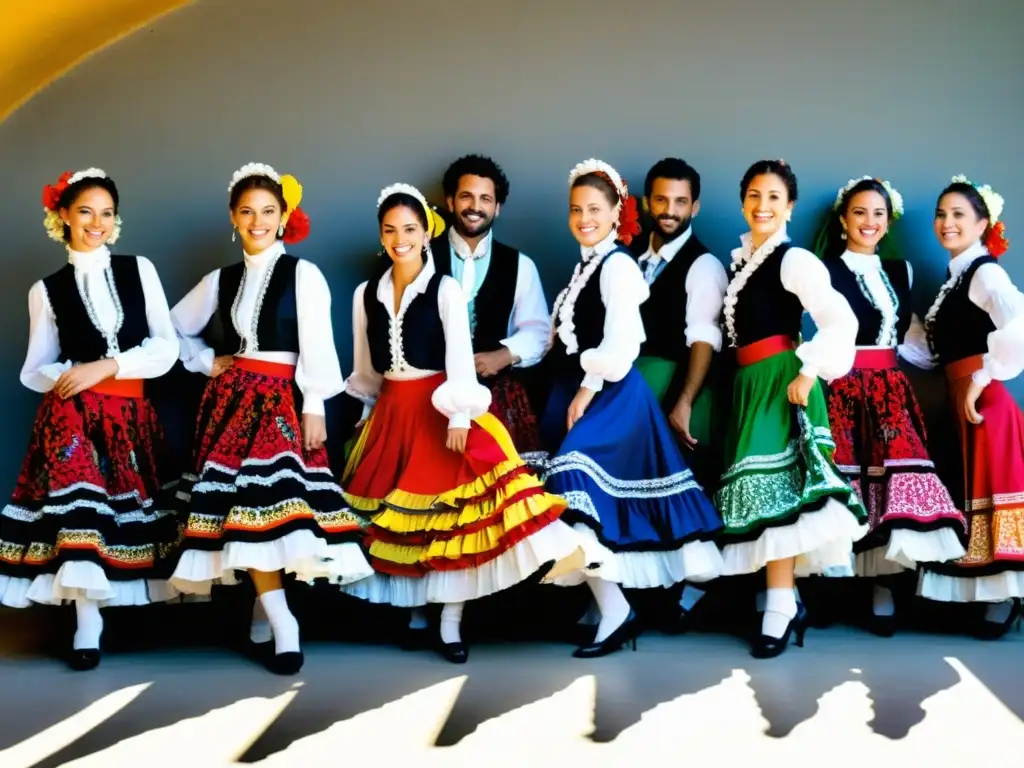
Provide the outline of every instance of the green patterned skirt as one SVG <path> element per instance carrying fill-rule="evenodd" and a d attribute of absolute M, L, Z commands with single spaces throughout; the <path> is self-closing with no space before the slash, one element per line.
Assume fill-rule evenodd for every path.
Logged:
<path fill-rule="evenodd" d="M 867 514 L 854 492 L 839 473 L 832 459 L 834 446 L 828 422 L 826 404 L 820 382 L 814 383 L 805 408 L 788 403 L 787 387 L 798 374 L 801 364 L 794 351 L 785 351 L 737 370 L 733 390 L 732 411 L 725 437 L 725 469 L 715 500 L 725 526 L 721 541 L 725 563 L 724 575 L 757 572 L 769 562 L 795 556 L 798 574 L 852 575 L 852 544 L 866 533 Z"/>

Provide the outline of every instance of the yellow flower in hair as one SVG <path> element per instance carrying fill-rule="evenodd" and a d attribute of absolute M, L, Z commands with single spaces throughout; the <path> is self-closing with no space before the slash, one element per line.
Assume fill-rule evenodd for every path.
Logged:
<path fill-rule="evenodd" d="M 430 226 L 430 237 L 435 238 L 442 234 L 446 228 L 445 220 L 434 210 L 428 205 L 427 209 Z"/>
<path fill-rule="evenodd" d="M 289 215 L 299 207 L 302 199 L 302 186 L 295 177 L 289 174 L 282 176 L 280 181 L 285 202 L 287 206 L 287 211 L 283 219 L 282 223 L 286 223 Z"/>

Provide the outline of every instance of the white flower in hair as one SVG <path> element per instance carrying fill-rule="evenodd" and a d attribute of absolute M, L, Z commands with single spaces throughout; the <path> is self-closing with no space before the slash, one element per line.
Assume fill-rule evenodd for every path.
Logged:
<path fill-rule="evenodd" d="M 381 191 L 377 201 L 377 209 L 386 199 L 392 195 L 402 193 L 409 195 L 417 199 L 428 211 L 430 207 L 422 193 L 414 186 L 404 183 L 396 183 L 386 187 Z"/>
<path fill-rule="evenodd" d="M 863 181 L 873 180 L 881 184 L 885 189 L 891 201 L 893 219 L 899 219 L 904 213 L 904 203 L 902 195 L 886 180 L 879 179 L 869 176 L 863 176 L 857 179 L 850 179 L 847 184 L 838 191 L 836 199 L 833 205 L 833 209 L 838 211 L 846 195 L 858 184 Z"/>
<path fill-rule="evenodd" d="M 613 167 L 606 163 L 596 159 L 592 158 L 577 164 L 572 170 L 569 175 L 569 186 L 571 187 L 577 178 L 592 173 L 599 172 L 605 174 L 610 178 L 618 193 L 621 199 L 628 197 L 628 188 L 625 182 L 620 175 Z"/>
<path fill-rule="evenodd" d="M 67 185 L 70 186 L 87 178 L 107 178 L 107 174 L 102 169 L 96 168 L 90 168 L 78 171 L 68 178 Z"/>
<path fill-rule="evenodd" d="M 990 223 L 994 226 L 999 220 L 1003 211 L 1005 202 L 1003 197 L 994 191 L 990 185 L 979 185 L 971 181 L 964 175 L 960 174 L 951 178 L 951 183 L 961 183 L 968 184 L 974 187 L 985 202 L 990 214 Z"/>
<path fill-rule="evenodd" d="M 228 187 L 229 195 L 233 189 L 242 179 L 253 176 L 265 176 L 270 178 L 275 182 L 280 183 L 280 177 L 274 168 L 266 164 L 253 162 L 245 164 L 234 173 Z"/>

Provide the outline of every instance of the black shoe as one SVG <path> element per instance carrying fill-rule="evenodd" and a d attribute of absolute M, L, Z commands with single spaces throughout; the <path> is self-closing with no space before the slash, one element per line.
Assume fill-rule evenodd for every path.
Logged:
<path fill-rule="evenodd" d="M 578 648 L 572 655 L 576 658 L 595 658 L 605 656 L 619 649 L 628 643 L 631 644 L 632 650 L 636 652 L 636 639 L 640 631 L 640 625 L 636 613 L 631 609 L 625 621 L 603 641 Z"/>
<path fill-rule="evenodd" d="M 284 676 L 297 674 L 302 668 L 304 661 L 304 654 L 301 651 L 297 652 L 288 652 L 269 655 L 265 663 L 266 668 L 271 672 L 275 674 Z"/>
<path fill-rule="evenodd" d="M 467 662 L 468 658 L 468 648 L 463 642 L 449 643 L 442 642 L 438 644 L 437 649 L 438 653 L 447 661 L 454 664 L 463 664 Z"/>
<path fill-rule="evenodd" d="M 99 649 L 72 649 L 67 659 L 68 664 L 71 669 L 75 671 L 88 671 L 96 668 L 100 664 L 101 658 L 101 653 Z"/>
<path fill-rule="evenodd" d="M 890 638 L 895 634 L 896 626 L 896 620 L 894 615 L 878 615 L 872 613 L 867 623 L 867 628 L 869 632 L 879 637 Z"/>
<path fill-rule="evenodd" d="M 773 658 L 782 654 L 788 645 L 791 635 L 795 635 L 794 644 L 798 647 L 803 647 L 804 636 L 807 626 L 807 612 L 802 603 L 797 603 L 797 615 L 789 623 L 783 636 L 778 638 L 762 634 L 754 641 L 751 654 L 755 658 L 762 659 Z"/>
<path fill-rule="evenodd" d="M 985 620 L 983 615 L 981 621 L 974 627 L 973 636 L 978 639 L 983 640 L 994 640 L 1002 638 L 1021 617 L 1021 600 L 1018 598 L 1013 598 L 1011 610 L 1009 617 L 1003 622 L 994 622 Z"/>

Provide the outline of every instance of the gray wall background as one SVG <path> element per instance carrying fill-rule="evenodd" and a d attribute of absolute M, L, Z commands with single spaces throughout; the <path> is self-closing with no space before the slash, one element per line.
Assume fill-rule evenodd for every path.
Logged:
<path fill-rule="evenodd" d="M 923 313 L 944 275 L 945 257 L 930 231 L 936 193 L 957 172 L 991 184 L 1007 198 L 1006 221 L 1012 241 L 1023 224 L 1024 177 L 1017 147 L 1024 109 L 1018 96 L 1024 68 L 1019 42 L 1024 6 L 1019 0 L 859 0 L 855 2 L 728 0 L 687 3 L 671 0 L 527 0 L 463 3 L 411 0 L 361 4 L 309 0 L 201 0 L 103 51 L 51 86 L 0 126 L 4 279 L 0 288 L 0 392 L 10 407 L 0 457 L 4 488 L 14 482 L 38 398 L 17 382 L 27 336 L 26 293 L 32 282 L 62 265 L 65 254 L 41 230 L 40 188 L 66 168 L 103 166 L 120 184 L 125 230 L 117 251 L 147 255 L 156 263 L 172 305 L 209 269 L 240 257 L 230 241 L 225 189 L 233 170 L 247 161 L 263 161 L 300 178 L 313 225 L 312 237 L 292 250 L 322 267 L 334 290 L 335 335 L 344 370 L 351 370 L 350 294 L 371 265 L 377 242 L 374 204 L 380 188 L 399 179 L 418 185 L 440 204 L 439 176 L 454 157 L 472 151 L 492 154 L 511 178 L 511 196 L 499 222 L 500 236 L 537 259 L 550 302 L 568 276 L 578 252 L 566 226 L 566 174 L 576 162 L 594 155 L 615 165 L 639 193 L 649 164 L 666 155 L 684 156 L 702 172 L 705 189 L 696 231 L 725 260 L 744 228 L 736 189 L 745 167 L 761 157 L 784 157 L 798 172 L 802 192 L 790 231 L 805 245 L 838 186 L 854 175 L 883 175 L 903 193 L 909 209 L 899 234 L 917 275 L 916 308 Z M 1020 285 L 1024 273 L 1012 250 L 1003 261 Z"/>

